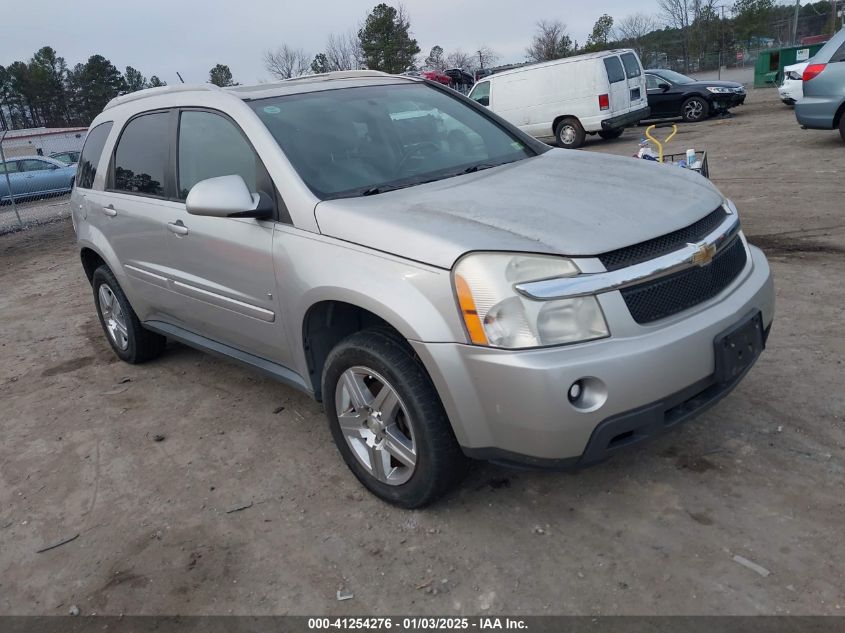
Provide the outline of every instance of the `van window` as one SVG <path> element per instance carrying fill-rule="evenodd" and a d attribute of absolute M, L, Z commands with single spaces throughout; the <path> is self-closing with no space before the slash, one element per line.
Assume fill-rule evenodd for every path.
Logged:
<path fill-rule="evenodd" d="M 622 54 L 621 58 L 626 74 L 629 79 L 641 76 L 641 68 L 637 57 L 631 52 Z"/>
<path fill-rule="evenodd" d="M 119 191 L 157 196 L 165 196 L 165 173 L 168 165 L 170 121 L 170 112 L 158 112 L 140 116 L 131 120 L 124 129 L 115 151 L 114 166 L 114 189 Z"/>
<path fill-rule="evenodd" d="M 625 75 L 622 64 L 617 56 L 604 57 L 604 62 L 610 84 L 615 83 L 625 80 Z"/>
<path fill-rule="evenodd" d="M 210 178 L 229 175 L 240 175 L 244 180 L 250 192 L 259 192 L 256 174 L 260 160 L 245 137 L 233 123 L 224 117 L 214 113 L 202 111 L 186 111 L 181 114 L 179 133 L 178 158 L 178 190 L 180 199 L 185 199 L 191 189 L 197 182 Z"/>
<path fill-rule="evenodd" d="M 490 81 L 486 81 L 477 84 L 470 93 L 469 97 L 477 102 L 481 105 L 486 106 L 490 105 Z"/>
<path fill-rule="evenodd" d="M 92 188 L 97 168 L 103 152 L 106 140 L 112 128 L 113 123 L 109 121 L 100 124 L 93 128 L 88 134 L 86 138 L 78 166 L 75 182 L 77 187 L 88 189 Z"/>

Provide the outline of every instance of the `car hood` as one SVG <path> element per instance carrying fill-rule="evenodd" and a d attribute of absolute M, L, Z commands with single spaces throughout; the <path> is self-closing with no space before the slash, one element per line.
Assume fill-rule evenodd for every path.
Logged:
<path fill-rule="evenodd" d="M 709 80 L 701 80 L 691 84 L 684 84 L 687 86 L 716 87 L 722 87 L 734 89 L 739 88 L 744 88 L 744 85 L 740 83 L 731 81 Z"/>
<path fill-rule="evenodd" d="M 695 173 L 679 168 L 650 161 L 571 150 L 553 149 L 541 155 L 486 170 L 372 196 L 323 201 L 315 206 L 315 216 L 322 234 L 444 268 L 450 268 L 463 253 L 476 250 L 515 251 L 579 256 L 596 255 L 681 229 L 715 210 L 724 198 L 708 180 Z"/>

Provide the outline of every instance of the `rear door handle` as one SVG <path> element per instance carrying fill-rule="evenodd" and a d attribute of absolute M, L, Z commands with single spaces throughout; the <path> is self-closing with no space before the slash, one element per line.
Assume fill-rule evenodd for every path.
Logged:
<path fill-rule="evenodd" d="M 102 211 L 106 216 L 113 217 L 117 215 L 117 212 L 112 205 L 109 205 L 102 208 Z"/>
<path fill-rule="evenodd" d="M 189 230 L 180 220 L 175 222 L 171 222 L 167 224 L 169 230 L 175 234 L 181 236 L 185 236 L 189 234 Z"/>

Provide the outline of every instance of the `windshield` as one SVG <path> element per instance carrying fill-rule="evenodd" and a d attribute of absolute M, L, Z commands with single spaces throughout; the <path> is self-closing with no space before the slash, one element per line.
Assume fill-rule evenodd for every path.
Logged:
<path fill-rule="evenodd" d="M 523 159 L 535 154 L 516 137 L 460 100 L 425 84 L 410 83 L 337 89 L 256 100 L 249 103 L 269 130 L 303 180 L 315 194 L 323 199 L 377 194 L 388 190 L 440 179 Z"/>
<path fill-rule="evenodd" d="M 665 70 L 661 69 L 658 74 L 672 83 L 677 84 L 685 84 L 694 83 L 695 80 L 682 74 L 669 70 Z"/>

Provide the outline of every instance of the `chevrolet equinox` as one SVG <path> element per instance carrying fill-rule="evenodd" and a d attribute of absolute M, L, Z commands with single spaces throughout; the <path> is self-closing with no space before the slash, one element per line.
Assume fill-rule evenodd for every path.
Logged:
<path fill-rule="evenodd" d="M 79 164 L 72 199 L 72 216 L 82 262 L 108 343 L 123 361 L 140 364 L 161 354 L 168 338 L 255 367 L 321 401 L 340 455 L 360 482 L 380 498 L 404 507 L 422 507 L 455 485 L 469 457 L 532 467 L 571 468 L 593 464 L 698 414 L 736 386 L 763 350 L 773 317 L 773 285 L 765 256 L 744 239 L 736 209 L 707 179 L 689 171 L 626 158 L 548 147 L 453 90 L 423 80 L 356 70 L 234 88 L 180 85 L 145 90 L 113 99 L 91 125 Z"/>

